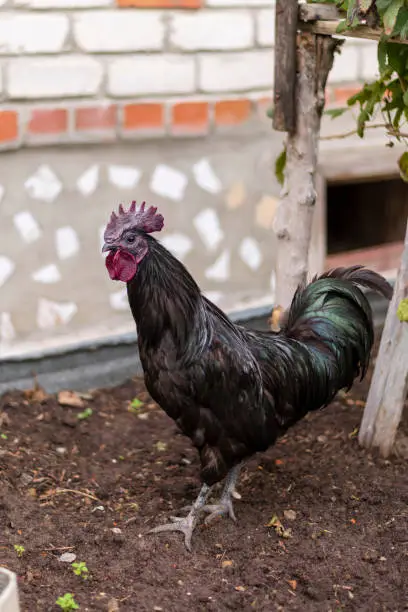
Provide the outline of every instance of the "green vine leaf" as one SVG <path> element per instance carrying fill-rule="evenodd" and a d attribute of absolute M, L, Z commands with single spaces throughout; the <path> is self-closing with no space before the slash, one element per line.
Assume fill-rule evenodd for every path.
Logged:
<path fill-rule="evenodd" d="M 400 158 L 398 163 L 399 165 L 400 175 L 403 181 L 407 183 L 408 183 L 408 150 L 407 152 L 403 153 Z"/>
<path fill-rule="evenodd" d="M 407 300 L 406 298 L 400 301 L 397 311 L 397 315 L 401 322 L 408 322 L 408 298 Z"/>
<path fill-rule="evenodd" d="M 337 118 L 341 116 L 350 109 L 346 108 L 348 107 L 340 107 L 342 108 L 327 109 L 325 110 L 325 114 L 329 116 L 333 119 Z"/>
<path fill-rule="evenodd" d="M 387 61 L 387 43 L 386 39 L 380 39 L 378 46 L 377 54 L 380 74 L 383 79 L 386 74 L 388 68 Z"/>
<path fill-rule="evenodd" d="M 376 0 L 376 7 L 382 17 L 388 9 L 392 4 L 395 0 Z"/>
<path fill-rule="evenodd" d="M 371 6 L 372 8 L 373 0 L 358 0 L 358 5 L 360 12 L 366 13 L 370 10 Z"/>
<path fill-rule="evenodd" d="M 390 36 L 393 32 L 397 21 L 398 14 L 400 10 L 403 6 L 406 0 L 393 0 L 384 14 L 383 17 L 385 33 Z"/>
<path fill-rule="evenodd" d="M 394 36 L 399 36 L 403 39 L 408 39 L 408 6 L 403 6 L 400 10 L 398 14 L 397 20 L 394 29 L 394 33 L 393 31 Z"/>
<path fill-rule="evenodd" d="M 366 110 L 363 109 L 360 113 L 357 120 L 357 133 L 360 138 L 364 138 L 365 129 L 367 121 L 369 121 L 370 117 Z"/>
<path fill-rule="evenodd" d="M 346 19 L 344 19 L 340 21 L 339 22 L 336 29 L 336 33 L 340 34 L 344 32 L 348 29 L 348 27 Z"/>
<path fill-rule="evenodd" d="M 266 114 L 268 118 L 273 119 L 274 115 L 274 107 L 272 106 L 267 109 Z"/>
<path fill-rule="evenodd" d="M 388 63 L 390 67 L 400 75 L 404 73 L 406 65 L 407 59 L 407 52 L 404 45 L 393 43 L 387 43 L 387 53 Z"/>
<path fill-rule="evenodd" d="M 277 179 L 281 186 L 282 185 L 284 184 L 284 176 L 286 165 L 287 153 L 286 148 L 286 146 L 278 157 L 275 162 L 275 174 Z"/>

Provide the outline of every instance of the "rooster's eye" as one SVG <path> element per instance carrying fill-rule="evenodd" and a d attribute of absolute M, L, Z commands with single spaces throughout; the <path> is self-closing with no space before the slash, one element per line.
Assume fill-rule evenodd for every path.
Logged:
<path fill-rule="evenodd" d="M 126 241 L 129 243 L 134 243 L 135 241 L 135 236 L 130 234 L 126 236 Z"/>

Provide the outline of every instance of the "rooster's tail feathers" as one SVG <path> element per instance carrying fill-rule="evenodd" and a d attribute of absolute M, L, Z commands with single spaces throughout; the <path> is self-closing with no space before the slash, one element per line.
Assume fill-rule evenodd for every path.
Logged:
<path fill-rule="evenodd" d="M 315 276 L 312 282 L 315 282 L 320 279 L 331 278 L 346 280 L 371 290 L 382 295 L 389 300 L 391 299 L 393 290 L 391 286 L 385 278 L 379 274 L 360 265 L 356 265 L 348 268 L 342 267 L 334 268 L 319 276 Z"/>
<path fill-rule="evenodd" d="M 368 300 L 359 287 L 368 288 L 390 299 L 392 294 L 392 288 L 382 276 L 361 266 L 354 266 L 347 268 L 336 268 L 316 277 L 307 286 L 299 287 L 283 322 L 282 333 L 288 338 L 299 341 L 308 346 L 326 372 L 328 367 L 337 380 L 335 384 L 338 388 L 351 386 L 354 377 L 359 374 L 363 377 L 367 368 L 373 341 L 373 330 L 372 313 Z"/>

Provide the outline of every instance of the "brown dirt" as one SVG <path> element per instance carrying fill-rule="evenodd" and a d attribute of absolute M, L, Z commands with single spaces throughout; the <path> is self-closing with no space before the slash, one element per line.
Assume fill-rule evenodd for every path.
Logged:
<path fill-rule="evenodd" d="M 239 487 L 243 500 L 235 502 L 238 525 L 225 518 L 195 531 L 192 555 L 185 551 L 180 534 L 145 535 L 148 529 L 162 522 L 196 497 L 199 485 L 197 457 L 188 440 L 177 434 L 175 425 L 149 399 L 141 380 L 134 380 L 112 390 L 97 390 L 82 401 L 94 412 L 84 420 L 76 418 L 81 408 L 62 407 L 54 396 L 43 397 L 39 394 L 10 393 L 0 400 L 1 433 L 0 442 L 0 564 L 18 573 L 23 611 L 57 611 L 56 598 L 71 591 L 82 610 L 119 612 L 260 610 L 265 611 L 408 611 L 408 484 L 405 459 L 401 455 L 385 461 L 359 448 L 356 437 L 368 384 L 368 380 L 324 410 L 308 417 L 267 453 L 252 460 L 245 469 Z M 60 554 L 73 551 L 90 568 L 88 581 L 75 575 L 70 565 L 59 560 Z M 275 514 L 292 537 L 281 537 L 268 523 Z M 130 400 L 137 396 L 144 402 L 141 408 L 129 412 Z M 403 423 L 399 448 L 403 451 L 408 422 Z M 19 558 L 13 545 L 25 546 Z"/>

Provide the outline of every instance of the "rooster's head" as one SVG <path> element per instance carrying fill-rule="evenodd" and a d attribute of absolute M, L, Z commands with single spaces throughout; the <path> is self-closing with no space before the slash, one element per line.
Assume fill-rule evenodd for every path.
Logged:
<path fill-rule="evenodd" d="M 127 283 L 135 276 L 138 266 L 148 251 L 148 245 L 147 234 L 157 231 L 161 231 L 164 223 L 163 216 L 157 213 L 157 208 L 153 207 L 146 208 L 145 201 L 138 209 L 134 200 L 126 212 L 121 204 L 118 213 L 112 212 L 110 220 L 106 227 L 104 234 L 105 243 L 101 251 L 109 253 L 106 259 L 106 266 L 112 280 L 120 280 Z"/>

